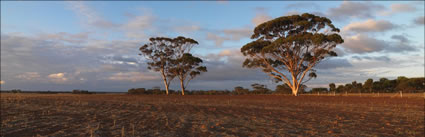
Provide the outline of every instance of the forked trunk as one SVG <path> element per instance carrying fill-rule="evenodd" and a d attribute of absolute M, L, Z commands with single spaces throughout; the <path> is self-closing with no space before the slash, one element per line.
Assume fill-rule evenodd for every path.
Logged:
<path fill-rule="evenodd" d="M 298 94 L 298 90 L 294 87 L 290 89 L 292 89 L 292 94 L 295 96 L 299 95 Z"/>
<path fill-rule="evenodd" d="M 183 96 L 184 94 L 185 89 L 184 85 L 183 80 L 180 80 L 181 87 L 182 93 Z"/>

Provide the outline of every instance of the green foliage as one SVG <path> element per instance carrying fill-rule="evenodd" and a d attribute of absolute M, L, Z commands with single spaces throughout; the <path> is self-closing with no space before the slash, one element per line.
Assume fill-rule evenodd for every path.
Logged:
<path fill-rule="evenodd" d="M 233 94 L 240 95 L 249 94 L 249 89 L 246 89 L 242 87 L 238 86 L 236 87 L 235 87 L 233 92 L 235 93 Z"/>
<path fill-rule="evenodd" d="M 166 93 L 158 88 L 160 87 L 153 87 L 152 89 L 138 88 L 133 88 L 128 90 L 128 94 L 135 95 L 139 95 L 143 94 L 145 95 L 149 95 L 156 94 L 154 95 L 162 94 Z M 171 90 L 170 89 L 170 94 L 172 94 L 175 92 Z"/>
<path fill-rule="evenodd" d="M 367 79 L 363 85 L 363 87 L 362 88 L 367 92 L 371 93 L 373 88 L 373 79 L 369 78 L 370 79 Z"/>
<path fill-rule="evenodd" d="M 280 17 L 266 22 L 257 26 L 254 30 L 254 34 L 250 37 L 255 40 L 245 45 L 240 49 L 243 55 L 248 57 L 243 63 L 243 67 L 252 68 L 260 68 L 266 73 L 278 82 L 282 81 L 290 87 L 290 88 L 298 90 L 301 85 L 313 78 L 317 77 L 316 72 L 313 68 L 323 59 L 330 56 L 336 56 L 336 54 L 333 50 L 337 44 L 343 43 L 342 36 L 338 35 L 339 29 L 335 27 L 329 19 L 325 17 L 316 16 L 312 14 L 304 13 L 306 14 Z M 307 74 L 308 79 L 302 81 Z M 289 75 L 286 75 L 282 72 L 289 72 Z M 294 93 L 296 96 L 297 92 Z"/>
<path fill-rule="evenodd" d="M 21 93 L 23 92 L 19 89 L 14 89 L 9 92 L 13 93 Z"/>
<path fill-rule="evenodd" d="M 137 89 L 133 88 L 128 90 L 128 94 L 146 94 L 146 92 L 145 88 L 135 88 Z"/>
<path fill-rule="evenodd" d="M 344 92 L 344 88 L 345 90 L 344 85 L 339 85 L 336 90 L 338 94 L 339 93 L 340 93 Z"/>
<path fill-rule="evenodd" d="M 277 85 L 275 90 L 275 94 L 292 94 L 292 89 L 286 84 L 280 84 L 282 85 Z"/>
<path fill-rule="evenodd" d="M 332 92 L 336 92 L 336 85 L 334 83 L 330 83 L 329 86 L 329 91 Z"/>
<path fill-rule="evenodd" d="M 264 85 L 256 83 L 255 83 L 251 85 L 253 89 L 252 93 L 253 92 L 255 94 L 266 94 L 270 92 L 270 90 Z"/>

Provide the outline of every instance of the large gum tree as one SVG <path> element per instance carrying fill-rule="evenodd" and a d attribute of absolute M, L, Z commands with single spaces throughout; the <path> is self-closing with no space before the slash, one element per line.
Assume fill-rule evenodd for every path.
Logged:
<path fill-rule="evenodd" d="M 278 82 L 281 81 L 289 86 L 292 90 L 292 94 L 297 96 L 301 85 L 302 85 L 311 79 L 317 76 L 313 68 L 325 58 L 331 56 L 338 56 L 333 50 L 337 45 L 344 42 L 340 35 L 338 34 L 340 30 L 333 25 L 330 19 L 307 13 L 301 15 L 283 16 L 263 23 L 259 25 L 254 29 L 254 33 L 250 38 L 255 40 L 241 47 L 241 51 L 247 58 L 243 64 L 244 67 L 251 68 L 262 68 L 262 70 Z"/>

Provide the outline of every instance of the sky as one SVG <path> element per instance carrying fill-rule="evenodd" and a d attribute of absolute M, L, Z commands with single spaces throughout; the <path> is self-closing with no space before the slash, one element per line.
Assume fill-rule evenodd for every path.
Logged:
<path fill-rule="evenodd" d="M 347 1 L 266 1 L 262 2 L 250 1 L 185 1 L 168 2 L 164 1 L 128 1 L 124 2 L 108 1 L 45 1 L 41 2 L 31 1 L 1 1 L 1 90 L 19 89 L 24 90 L 45 90 L 58 91 L 78 89 L 94 91 L 126 91 L 131 88 L 141 88 L 164 87 L 159 73 L 148 71 L 145 58 L 139 55 L 139 47 L 148 42 L 149 37 L 172 37 L 183 36 L 193 38 L 199 42 L 191 53 L 203 59 L 208 71 L 191 81 L 188 90 L 226 89 L 231 90 L 238 85 L 247 88 L 254 83 L 266 84 L 268 88 L 273 89 L 279 84 L 258 69 L 243 68 L 242 63 L 245 58 L 240 52 L 241 47 L 252 40 L 253 29 L 259 24 L 278 17 L 306 13 L 310 13 L 331 19 L 334 25 L 340 29 L 344 42 L 335 49 L 339 56 L 326 59 L 316 67 L 318 77 L 308 82 L 307 87 L 327 87 L 329 83 L 344 84 L 354 81 L 363 82 L 370 78 L 377 80 L 383 77 L 392 79 L 399 76 L 424 77 L 424 1 L 359 1 L 355 2 Z M 179 90 L 178 80 L 174 80 L 170 89 Z"/>

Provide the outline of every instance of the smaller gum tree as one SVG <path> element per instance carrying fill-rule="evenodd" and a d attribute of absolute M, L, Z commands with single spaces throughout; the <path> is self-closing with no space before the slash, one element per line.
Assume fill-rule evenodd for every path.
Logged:
<path fill-rule="evenodd" d="M 170 74 L 170 70 L 173 66 L 171 63 L 172 59 L 175 55 L 175 51 L 173 49 L 173 39 L 164 37 L 155 37 L 149 39 L 149 43 L 145 44 L 141 47 L 139 49 L 141 53 L 139 55 L 145 56 L 147 60 L 148 69 L 160 73 L 164 83 L 167 96 L 169 93 L 169 88 L 170 82 L 174 79 L 175 75 Z"/>
<path fill-rule="evenodd" d="M 196 57 L 189 53 L 185 53 L 182 57 L 175 60 L 175 67 L 173 67 L 170 71 L 173 75 L 177 76 L 180 81 L 181 91 L 183 96 L 185 91 L 190 81 L 196 77 L 197 76 L 201 74 L 201 72 L 207 72 L 207 68 L 205 66 L 201 66 L 202 61 L 203 62 L 201 58 Z"/>

